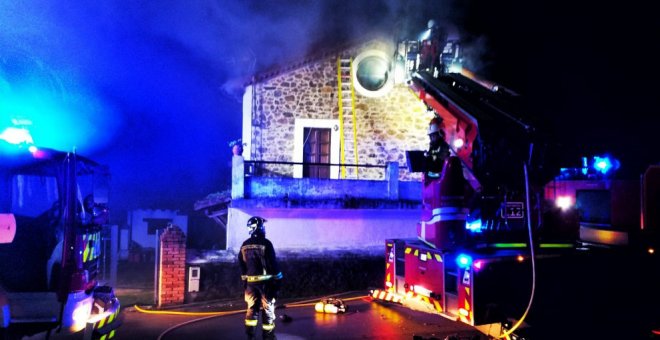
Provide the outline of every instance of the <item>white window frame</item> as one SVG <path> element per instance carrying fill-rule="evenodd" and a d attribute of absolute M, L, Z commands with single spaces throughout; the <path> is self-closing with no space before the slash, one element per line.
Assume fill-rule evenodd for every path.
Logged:
<path fill-rule="evenodd" d="M 242 107 L 242 142 L 244 145 L 244 150 L 243 154 L 244 160 L 250 160 L 253 152 L 252 147 L 252 107 L 254 87 L 255 86 L 251 85 L 246 87 L 245 92 L 243 96 Z"/>
<path fill-rule="evenodd" d="M 358 93 L 364 96 L 374 98 L 381 97 L 389 93 L 392 89 L 394 85 L 394 77 L 395 77 L 391 59 L 384 51 L 378 50 L 368 50 L 361 53 L 352 61 L 352 77 L 354 86 Z M 374 91 L 364 88 L 357 78 L 358 69 L 361 62 L 370 57 L 376 57 L 381 59 L 388 65 L 388 76 L 385 84 L 378 90 Z"/>
<path fill-rule="evenodd" d="M 304 128 L 329 128 L 331 131 L 331 140 L 330 163 L 335 164 L 339 164 L 339 154 L 340 150 L 339 146 L 339 121 L 330 119 L 295 119 L 294 138 L 293 162 L 299 163 L 303 163 L 303 158 Z M 303 178 L 303 169 L 302 165 L 294 165 L 294 170 L 293 174 L 294 178 Z M 339 179 L 339 166 L 331 166 L 330 173 L 330 179 Z"/>

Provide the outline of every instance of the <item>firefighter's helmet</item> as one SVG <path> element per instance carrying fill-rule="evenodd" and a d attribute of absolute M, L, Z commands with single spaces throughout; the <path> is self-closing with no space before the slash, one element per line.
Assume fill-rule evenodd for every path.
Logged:
<path fill-rule="evenodd" d="M 442 122 L 442 120 L 436 117 L 431 120 L 428 127 L 428 133 L 426 134 L 430 135 L 434 133 L 439 133 L 443 136 L 444 132 L 441 128 Z"/>
<path fill-rule="evenodd" d="M 428 131 L 428 135 L 439 132 L 440 129 L 437 124 L 429 124 Z"/>
<path fill-rule="evenodd" d="M 264 224 L 267 220 L 263 218 L 258 216 L 252 216 L 247 222 L 247 226 L 249 230 L 250 235 L 265 235 L 265 228 Z"/>

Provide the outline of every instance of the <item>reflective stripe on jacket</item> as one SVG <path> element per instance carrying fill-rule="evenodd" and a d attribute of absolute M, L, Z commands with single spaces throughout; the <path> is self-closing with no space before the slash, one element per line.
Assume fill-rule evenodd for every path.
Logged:
<path fill-rule="evenodd" d="M 272 243 L 263 236 L 254 236 L 254 235 L 243 242 L 238 255 L 239 264 L 241 271 L 242 279 L 248 282 L 260 282 L 275 279 L 281 279 L 282 275 L 279 266 Z"/>
<path fill-rule="evenodd" d="M 257 276 L 242 275 L 241 278 L 243 280 L 247 280 L 247 282 L 258 282 L 267 281 L 271 279 L 281 279 L 283 276 L 281 272 L 276 275 L 255 275 Z"/>

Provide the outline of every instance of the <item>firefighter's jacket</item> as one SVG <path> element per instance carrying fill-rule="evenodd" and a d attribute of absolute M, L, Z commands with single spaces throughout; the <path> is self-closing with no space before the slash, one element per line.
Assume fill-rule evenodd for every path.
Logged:
<path fill-rule="evenodd" d="M 437 146 L 433 148 L 426 152 L 427 162 L 427 170 L 438 175 L 442 173 L 445 161 L 450 155 L 450 149 L 448 144 L 443 141 L 439 142 Z"/>
<path fill-rule="evenodd" d="M 241 274 L 241 278 L 248 283 L 255 283 L 281 279 L 282 275 L 275 253 L 274 248 L 271 242 L 263 236 L 259 235 L 254 235 L 242 243 L 238 257 Z"/>

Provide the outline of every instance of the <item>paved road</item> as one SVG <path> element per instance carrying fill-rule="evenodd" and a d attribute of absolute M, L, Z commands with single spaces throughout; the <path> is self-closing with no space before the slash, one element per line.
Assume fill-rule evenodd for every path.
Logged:
<path fill-rule="evenodd" d="M 346 300 L 347 312 L 342 314 L 322 314 L 315 311 L 313 305 L 291 306 L 277 310 L 277 314 L 281 316 L 285 314 L 291 317 L 291 321 L 287 323 L 278 318 L 276 333 L 278 339 L 411 339 L 415 336 L 442 339 L 453 335 L 463 339 L 487 339 L 482 334 L 470 326 L 452 321 L 441 316 L 415 311 L 395 305 L 383 305 L 365 299 Z M 194 316 L 154 315 L 141 313 L 134 309 L 125 310 L 123 325 L 120 329 L 119 338 L 142 339 L 161 339 L 165 340 L 184 339 L 194 340 L 209 339 L 240 339 L 245 338 L 243 323 L 244 313 L 239 313 L 221 316 Z M 241 310 L 245 306 L 241 304 L 232 310 Z"/>
<path fill-rule="evenodd" d="M 658 257 L 612 252 L 592 252 L 556 261 L 539 262 L 534 302 L 526 321 L 532 326 L 527 331 L 527 336 L 532 340 L 560 339 L 660 339 L 651 332 L 660 327 L 660 281 Z M 360 299 L 347 301 L 348 312 L 344 314 L 317 314 L 311 305 L 301 307 L 278 309 L 279 314 L 287 314 L 293 318 L 289 323 L 278 321 L 276 331 L 279 339 L 412 339 L 415 335 L 425 338 L 443 339 L 454 334 L 463 340 L 482 335 L 469 326 L 446 319 L 442 316 L 424 313 L 393 305 L 385 305 Z M 117 339 L 180 339 L 191 340 L 214 339 L 244 339 L 243 313 L 211 317 L 183 315 L 158 315 L 142 313 L 126 305 L 122 313 L 124 322 L 117 334 Z M 232 303 L 196 306 L 188 305 L 178 310 L 205 312 L 241 310 L 245 308 L 243 300 Z M 80 340 L 82 336 L 65 338 L 54 334 L 52 340 Z M 529 293 L 526 289 L 519 293 L 525 298 Z M 530 280 L 521 276 L 519 280 Z"/>

